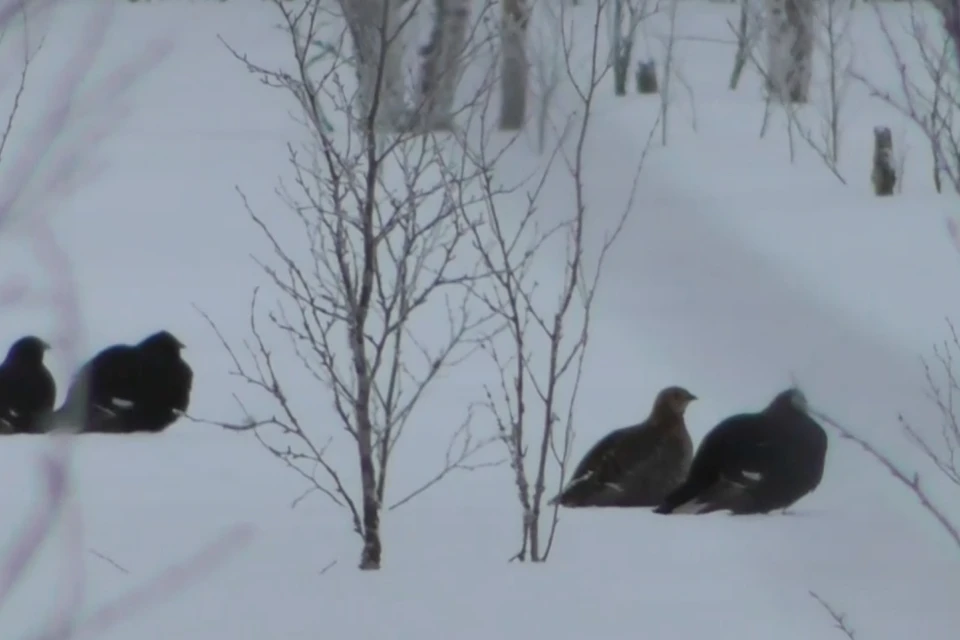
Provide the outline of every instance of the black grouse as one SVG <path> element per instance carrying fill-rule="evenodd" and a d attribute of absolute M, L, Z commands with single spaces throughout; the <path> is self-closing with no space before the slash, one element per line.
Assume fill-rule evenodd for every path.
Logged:
<path fill-rule="evenodd" d="M 693 454 L 693 444 L 683 418 L 687 406 L 697 398 L 690 391 L 678 386 L 671 386 L 660 391 L 655 400 L 649 417 L 642 423 L 611 432 L 590 449 L 578 466 L 566 488 L 549 503 L 570 507 L 649 507 L 658 505 L 666 495 L 685 479 Z"/>
<path fill-rule="evenodd" d="M 26 336 L 13 343 L 0 367 L 0 434 L 35 433 L 41 431 L 54 406 L 56 394 L 56 386 L 52 375 L 43 362 L 44 354 L 51 346 L 37 336 Z"/>
<path fill-rule="evenodd" d="M 693 460 L 687 480 L 667 497 L 655 511 L 660 514 L 681 513 L 702 514 L 726 509 L 737 515 L 768 513 L 778 509 L 786 509 L 817 488 L 823 478 L 828 442 L 826 431 L 808 414 L 808 401 L 799 389 L 791 388 L 778 394 L 767 407 L 758 413 L 740 414 L 725 419 L 704 437 Z"/>
<path fill-rule="evenodd" d="M 186 410 L 189 404 L 193 375 L 191 368 L 181 357 L 182 343 L 168 331 L 161 331 L 151 335 L 136 345 L 114 345 L 101 351 L 78 371 L 68 392 L 67 398 L 58 412 L 61 421 L 80 423 L 79 431 L 90 433 L 110 433 L 157 432 L 162 431 L 175 422 Z"/>

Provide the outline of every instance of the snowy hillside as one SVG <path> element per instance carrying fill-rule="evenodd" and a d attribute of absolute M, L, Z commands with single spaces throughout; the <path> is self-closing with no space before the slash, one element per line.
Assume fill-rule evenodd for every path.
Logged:
<path fill-rule="evenodd" d="M 810 591 L 830 602 L 864 640 L 953 639 L 960 627 L 958 549 L 912 494 L 851 442 L 832 437 L 824 483 L 787 517 L 660 517 L 643 510 L 562 512 L 553 554 L 545 565 L 508 563 L 520 545 L 520 511 L 509 466 L 454 472 L 408 504 L 383 513 L 384 568 L 376 573 L 356 570 L 360 542 L 345 511 L 309 487 L 247 434 L 184 419 L 159 436 L 85 436 L 69 441 L 72 501 L 25 577 L 9 594 L 0 570 L 0 639 L 217 640 L 606 638 L 783 640 L 844 637 Z M 813 404 L 911 469 L 921 469 L 926 487 L 960 518 L 956 495 L 900 432 L 897 414 L 937 433 L 941 418 L 927 397 L 921 358 L 949 336 L 946 318 L 960 319 L 960 255 L 946 230 L 960 199 L 932 188 L 929 144 L 917 128 L 855 81 L 846 89 L 838 179 L 802 140 L 792 162 L 784 115 L 775 108 L 763 138 L 762 79 L 749 64 L 737 91 L 729 91 L 737 5 L 685 0 L 678 3 L 673 36 L 667 9 L 640 23 L 635 59 L 662 59 L 671 40 L 674 72 L 667 145 L 662 145 L 658 96 L 614 96 L 609 74 L 599 86 L 583 150 L 587 219 L 596 237 L 617 224 L 647 140 L 651 140 L 625 227 L 610 252 L 597 296 L 576 412 L 575 459 L 608 430 L 642 419 L 659 388 L 680 383 L 700 396 L 686 416 L 695 440 L 729 413 L 757 408 L 796 378 Z M 217 421 L 243 421 L 234 393 L 257 411 L 271 411 L 241 380 L 201 309 L 237 348 L 248 338 L 251 291 L 267 280 L 250 255 L 270 256 L 270 248 L 245 211 L 238 186 L 254 211 L 281 219 L 276 178 L 291 179 L 286 147 L 305 138 L 287 93 L 264 86 L 227 51 L 224 41 L 264 68 L 289 68 L 292 53 L 273 3 L 159 1 L 105 5 L 66 1 L 10 28 L 3 42 L 2 115 L 14 104 L 25 39 L 36 48 L 14 128 L 0 158 L 0 349 L 27 332 L 56 342 L 48 358 L 62 396 L 76 365 L 110 343 L 134 341 L 162 327 L 179 335 L 196 376 L 190 415 Z M 442 465 L 447 439 L 492 380 L 489 362 L 477 358 L 444 374 L 424 397 L 394 458 L 387 498 L 390 505 L 423 484 Z M 52 437 L 12 436 L 0 439 L 1 538 L 12 544 L 45 497 L 38 462 L 57 445 Z M 305 374 L 287 379 L 320 444 L 328 439 L 347 482 L 357 482 L 355 445 L 342 432 L 325 391 Z M 873 8 L 858 2 L 851 15 L 852 61 L 856 72 L 886 84 L 896 71 Z M 157 589 L 99 617 L 88 634 L 35 635 L 70 606 L 90 614 L 205 549 L 198 580 L 173 573 Z M 874 127 L 889 126 L 906 157 L 902 193 L 876 198 L 869 179 Z M 495 162 L 498 180 L 535 172 L 548 162 L 529 130 Z M 549 170 L 538 210 L 568 215 L 575 197 L 562 161 Z M 596 6 L 583 0 L 564 15 L 587 73 Z M 548 298 L 559 284 L 563 254 L 544 251 L 534 269 Z M 551 123 L 568 122 L 582 107 L 570 86 L 562 86 L 550 110 Z M 58 111 L 56 98 L 85 61 L 92 67 L 69 111 Z M 476 89 L 493 61 L 480 51 L 467 68 L 461 95 Z M 896 25 L 909 25 L 909 8 L 898 3 L 880 9 Z M 518 192 L 498 201 L 503 210 L 521 211 L 526 197 Z M 42 138 L 65 112 L 70 124 L 53 142 Z M 496 434 L 490 419 L 480 416 L 474 427 L 479 438 Z M 543 47 L 548 29 L 536 11 L 532 32 Z M 601 26 L 598 60 L 606 60 L 607 30 Z M 105 44 L 99 52 L 84 49 L 102 31 Z M 292 355 L 278 348 L 279 367 L 291 367 Z M 113 70 L 131 63 L 130 83 Z M 505 456 L 495 443 L 482 460 Z M 909 50 L 903 28 L 891 32 Z M 824 85 L 815 79 L 814 104 Z"/>

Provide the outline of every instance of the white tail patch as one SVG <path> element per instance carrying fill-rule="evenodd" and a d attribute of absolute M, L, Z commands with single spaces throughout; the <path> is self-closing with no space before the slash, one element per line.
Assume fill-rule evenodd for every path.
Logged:
<path fill-rule="evenodd" d="M 743 477 L 752 482 L 758 482 L 763 478 L 763 474 L 759 472 L 745 471 L 742 473 Z"/>
<path fill-rule="evenodd" d="M 672 513 L 679 514 L 698 514 L 702 509 L 706 507 L 706 504 L 695 500 L 691 500 L 673 509 Z"/>
<path fill-rule="evenodd" d="M 132 401 L 120 398 L 111 398 L 111 403 L 115 408 L 122 409 L 132 409 L 134 406 L 134 402 Z"/>
<path fill-rule="evenodd" d="M 8 415 L 13 418 L 19 418 L 20 414 L 16 411 L 12 409 L 8 409 Z"/>

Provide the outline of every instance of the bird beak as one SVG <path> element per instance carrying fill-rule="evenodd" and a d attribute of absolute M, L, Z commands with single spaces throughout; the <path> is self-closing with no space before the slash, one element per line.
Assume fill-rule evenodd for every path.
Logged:
<path fill-rule="evenodd" d="M 41 345 L 42 345 L 44 351 L 46 351 L 52 349 L 51 345 L 47 342 L 45 341 L 41 341 Z"/>
<path fill-rule="evenodd" d="M 699 398 L 695 395 L 691 393 L 689 393 L 687 399 L 688 402 L 692 402 L 698 399 Z"/>

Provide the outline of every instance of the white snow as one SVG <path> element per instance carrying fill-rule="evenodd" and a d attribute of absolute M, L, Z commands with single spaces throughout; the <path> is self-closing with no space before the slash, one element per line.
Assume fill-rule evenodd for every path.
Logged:
<path fill-rule="evenodd" d="M 78 583 L 88 612 L 176 564 L 227 532 L 246 543 L 198 583 L 144 606 L 100 638 L 150 640 L 483 640 L 601 638 L 782 640 L 843 637 L 808 591 L 814 591 L 842 611 L 863 640 L 955 639 L 959 625 L 960 559 L 953 544 L 904 488 L 854 446 L 833 435 L 823 485 L 785 517 L 657 516 L 646 511 L 564 511 L 553 555 L 545 566 L 507 563 L 519 546 L 520 518 L 510 471 L 505 467 L 454 475 L 410 504 L 384 515 L 385 568 L 373 574 L 355 570 L 360 544 L 344 512 L 315 494 L 290 508 L 305 486 L 250 436 L 183 421 L 157 437 L 84 436 L 72 443 L 73 504 L 26 579 L 0 607 L 0 640 L 29 639 Z M 736 20 L 736 5 L 684 0 L 679 10 L 676 62 L 695 99 L 677 83 L 668 146 L 656 145 L 646 160 L 629 223 L 611 255 L 597 305 L 579 408 L 575 459 L 607 431 L 643 418 L 657 389 L 681 383 L 701 398 L 686 413 L 695 441 L 727 414 L 760 407 L 796 376 L 813 406 L 832 415 L 908 466 L 919 461 L 897 426 L 897 413 L 937 428 L 918 359 L 948 335 L 945 320 L 960 313 L 960 257 L 945 227 L 959 199 L 933 190 L 926 142 L 912 125 L 853 85 L 849 93 L 841 168 L 849 184 L 844 187 L 801 142 L 792 165 L 780 114 L 763 140 L 758 135 L 763 109 L 758 75 L 748 69 L 736 93 L 725 88 L 734 55 L 726 19 Z M 43 181 L 73 141 L 58 141 L 31 183 L 9 168 L 29 157 L 31 126 L 44 117 L 44 97 L 58 89 L 57 71 L 88 32 L 89 3 L 66 3 L 50 23 L 31 25 L 33 39 L 46 33 L 0 173 L 0 195 L 23 190 L 0 236 L 0 346 L 30 331 L 57 342 L 47 356 L 63 396 L 75 364 L 110 343 L 131 343 L 162 327 L 182 338 L 195 375 L 191 415 L 238 420 L 228 357 L 194 305 L 208 313 L 232 341 L 246 337 L 251 289 L 264 280 L 249 255 L 265 250 L 234 188 L 238 184 L 261 212 L 283 206 L 273 193 L 276 177 L 287 172 L 285 144 L 301 135 L 284 93 L 261 86 L 225 49 L 218 35 L 265 67 L 285 64 L 290 53 L 269 2 L 167 2 L 119 3 L 98 63 L 107 68 L 153 49 L 169 53 L 121 98 L 81 109 L 71 135 L 106 134 L 84 152 L 85 169 L 63 194 Z M 587 144 L 589 215 L 602 225 L 616 217 L 660 103 L 631 94 L 615 100 L 609 76 L 600 92 Z M 428 397 L 393 465 L 394 498 L 415 486 L 442 461 L 441 430 L 459 423 L 484 379 L 469 368 L 444 380 Z M 52 446 L 48 438 L 7 437 L 0 440 L 0 534 L 12 541 L 42 496 L 37 462 Z M 886 124 L 909 149 L 904 192 L 888 200 L 873 197 L 869 180 L 873 125 Z M 857 2 L 854 25 L 857 69 L 880 77 L 893 72 L 871 9 Z M 47 306 L 68 304 L 62 285 L 78 290 L 82 324 L 72 343 Z M 10 33 L 4 43 L 3 114 L 12 100 L 22 36 Z M 332 420 L 322 392 L 306 380 L 294 384 L 320 431 Z M 642 23 L 638 56 L 662 58 L 663 15 Z M 508 176 L 538 162 L 532 135 L 496 168 Z M 955 497 L 921 466 L 931 491 L 960 517 Z M 558 187 L 540 207 L 569 207 L 568 192 Z M 338 450 L 350 480 L 354 464 L 348 442 Z M 580 2 L 583 34 L 588 34 L 592 2 Z M 557 110 L 577 108 L 561 90 Z M 26 286 L 45 298 L 18 298 Z M 903 6 L 882 9 L 903 20 Z"/>

